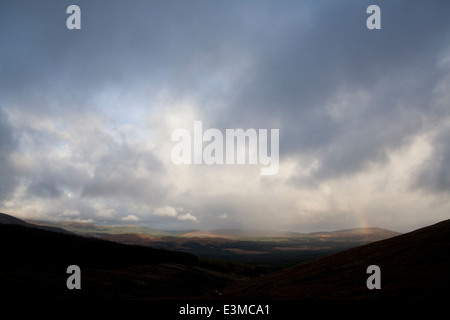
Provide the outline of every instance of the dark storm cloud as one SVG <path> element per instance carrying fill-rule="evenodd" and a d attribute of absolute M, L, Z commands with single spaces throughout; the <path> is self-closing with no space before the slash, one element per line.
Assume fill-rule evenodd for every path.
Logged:
<path fill-rule="evenodd" d="M 234 101 L 234 113 L 227 109 L 226 126 L 250 123 L 260 126 L 280 123 L 281 131 L 280 149 L 283 154 L 312 155 L 320 159 L 320 165 L 315 177 L 320 180 L 360 171 L 370 162 L 382 162 L 389 151 L 402 145 L 425 127 L 430 115 L 444 114 L 442 109 L 434 109 L 433 90 L 446 73 L 436 67 L 443 51 L 448 50 L 449 30 L 446 13 L 450 8 L 449 3 L 397 2 L 381 2 L 382 14 L 382 29 L 374 32 L 365 28 L 367 2 L 335 2 L 319 9 L 311 7 L 312 19 L 303 25 L 301 20 L 266 26 L 279 29 L 270 38 L 271 32 L 263 32 L 266 41 L 258 42 L 254 50 L 256 65 L 246 76 L 246 84 Z M 369 96 L 369 101 L 344 116 L 342 122 L 332 118 L 325 107 L 338 102 L 338 95 L 341 91 L 350 93 L 364 90 Z M 268 21 L 277 14 L 277 9 L 288 16 L 289 6 L 280 6 L 266 16 Z"/>
<path fill-rule="evenodd" d="M 203 86 L 205 73 L 212 72 L 220 62 L 220 47 L 226 47 L 238 37 L 241 30 L 237 26 L 245 19 L 245 13 L 240 13 L 231 2 L 179 1 L 172 2 L 126 1 L 78 1 L 82 11 L 82 31 L 70 32 L 65 27 L 65 20 L 68 16 L 64 11 L 70 3 L 66 1 L 41 1 L 33 2 L 6 3 L 2 15 L 0 38 L 2 42 L 11 43 L 0 52 L 2 63 L 2 92 L 9 92 L 8 98 L 14 100 L 26 94 L 26 107 L 33 108 L 33 99 L 38 99 L 43 92 L 52 92 L 54 108 L 77 108 L 81 110 L 93 107 L 91 99 L 93 94 L 105 87 L 131 90 L 145 81 L 147 91 L 155 93 L 161 88 L 169 88 L 175 95 L 184 95 Z M 47 103 L 45 107 L 50 108 L 51 104 Z"/>
<path fill-rule="evenodd" d="M 322 7 L 302 8 L 312 15 L 305 22 L 301 15 L 301 9 L 283 5 L 275 7 L 261 21 L 261 38 L 251 43 L 255 59 L 255 66 L 247 76 L 246 86 L 236 100 L 237 108 L 242 108 L 241 115 L 248 118 L 257 117 L 258 113 L 270 117 L 281 118 L 286 121 L 294 115 L 296 120 L 303 121 L 301 116 L 311 110 L 321 109 L 329 97 L 342 87 L 359 87 L 370 89 L 381 82 L 391 81 L 397 88 L 391 88 L 392 92 L 404 88 L 410 76 L 427 75 L 422 84 L 432 80 L 437 54 L 446 47 L 449 26 L 446 22 L 446 11 L 450 6 L 441 1 L 439 6 L 434 3 L 414 5 L 409 2 L 382 2 L 383 14 L 383 28 L 377 32 L 369 31 L 365 26 L 367 2 L 361 1 L 331 2 Z M 287 21 L 277 21 L 272 18 L 278 15 L 285 16 Z M 386 105 L 379 105 L 381 112 L 391 107 Z M 297 17 L 290 14 L 297 9 Z M 403 92 L 399 92 L 399 96 L 404 96 Z"/>

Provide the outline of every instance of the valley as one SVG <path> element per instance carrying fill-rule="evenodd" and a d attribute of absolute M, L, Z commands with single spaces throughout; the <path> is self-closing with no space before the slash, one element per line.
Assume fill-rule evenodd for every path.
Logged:
<path fill-rule="evenodd" d="M 263 237 L 258 231 L 195 231 L 171 233 L 166 231 L 138 229 L 142 227 L 104 227 L 91 225 L 37 224 L 0 213 L 0 242 L 2 246 L 0 276 L 0 299 L 116 300 L 213 301 L 244 301 L 249 299 L 269 301 L 282 300 L 387 300 L 448 299 L 450 282 L 447 273 L 450 268 L 450 220 L 400 235 L 381 229 L 360 230 L 356 229 L 308 234 L 272 234 Z M 76 264 L 81 270 L 81 290 L 69 290 L 66 286 L 66 267 Z M 366 286 L 367 275 L 366 270 L 369 265 L 380 266 L 382 281 L 381 290 L 369 290 Z M 125 228 L 128 233 L 119 233 L 120 228 Z"/>
<path fill-rule="evenodd" d="M 52 223 L 39 221 L 29 221 L 35 224 L 47 227 L 60 228 L 80 235 L 89 236 L 131 245 L 140 245 L 169 250 L 190 253 L 202 258 L 239 262 L 258 266 L 267 271 L 271 271 L 293 265 L 297 263 L 321 257 L 350 248 L 399 235 L 399 233 L 378 228 L 364 228 L 305 234 L 293 232 L 285 232 L 266 230 L 241 230 L 229 229 L 207 230 L 167 231 L 138 226 L 100 226 L 92 224 L 73 222 Z"/>

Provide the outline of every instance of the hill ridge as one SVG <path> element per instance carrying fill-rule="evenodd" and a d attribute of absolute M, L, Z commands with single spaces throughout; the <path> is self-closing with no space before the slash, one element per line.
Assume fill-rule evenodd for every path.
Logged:
<path fill-rule="evenodd" d="M 98 225 L 93 223 L 73 221 L 52 222 L 39 220 L 28 220 L 24 223 L 30 223 L 41 226 L 45 226 L 60 227 L 72 232 L 84 233 L 97 232 L 100 234 L 117 234 L 121 233 L 125 234 L 134 233 L 131 231 L 140 230 L 135 233 L 142 233 L 151 236 L 159 235 L 166 236 L 203 237 L 214 237 L 218 238 L 223 237 L 227 238 L 244 237 L 303 237 L 327 234 L 350 233 L 360 234 L 377 233 L 384 232 L 388 237 L 401 234 L 401 233 L 387 229 L 378 227 L 357 228 L 339 229 L 331 231 L 318 231 L 305 233 L 292 231 L 282 231 L 266 229 L 235 229 L 231 228 L 209 229 L 181 230 L 163 230 L 150 227 L 130 224 L 126 225 Z"/>
<path fill-rule="evenodd" d="M 441 299 L 450 297 L 450 279 L 447 274 L 450 269 L 450 220 L 446 220 L 392 238 L 378 241 L 342 251 L 328 256 L 296 265 L 227 289 L 225 296 L 247 297 L 252 296 L 267 299 L 316 299 L 335 300 L 358 299 L 419 299 L 424 298 Z M 368 290 L 366 286 L 367 275 L 366 270 L 369 265 L 377 265 L 381 268 L 382 290 Z"/>

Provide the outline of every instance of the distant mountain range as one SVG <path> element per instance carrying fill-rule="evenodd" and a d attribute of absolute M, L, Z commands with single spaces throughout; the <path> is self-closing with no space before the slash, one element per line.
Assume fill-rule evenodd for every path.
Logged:
<path fill-rule="evenodd" d="M 206 238 L 219 238 L 241 240 L 259 238 L 296 238 L 309 237 L 343 239 L 350 238 L 370 242 L 393 237 L 401 233 L 379 228 L 358 228 L 326 232 L 322 232 L 304 233 L 268 230 L 250 229 L 226 229 L 204 230 L 192 230 L 170 231 L 156 229 L 143 226 L 130 225 L 112 226 L 96 225 L 91 223 L 75 222 L 56 222 L 28 220 L 28 222 L 35 225 L 60 228 L 74 233 L 98 236 L 105 236 L 123 234 L 135 234 L 152 237 L 183 237 Z"/>
<path fill-rule="evenodd" d="M 205 237 L 237 239 L 266 238 L 294 238 L 309 237 L 342 239 L 347 238 L 359 238 L 364 241 L 372 241 L 384 239 L 394 236 L 399 235 L 400 233 L 384 229 L 376 228 L 355 228 L 353 229 L 341 230 L 329 232 L 297 233 L 299 232 L 285 232 L 269 230 L 246 229 L 242 230 L 234 229 L 229 229 L 207 230 L 205 231 L 199 230 L 183 233 L 183 236 L 192 237 Z"/>
<path fill-rule="evenodd" d="M 61 228 L 74 233 L 87 236 L 92 236 L 121 243 L 147 246 L 190 253 L 200 257 L 238 261 L 263 266 L 271 270 L 288 266 L 300 262 L 316 258 L 371 242 L 389 238 L 400 234 L 399 233 L 379 228 L 360 228 L 327 232 L 317 232 L 308 234 L 292 232 L 284 232 L 269 230 L 247 230 L 229 229 L 207 230 L 166 231 L 140 226 L 101 226 L 87 223 L 71 222 L 62 222 L 28 221 L 46 227 Z"/>

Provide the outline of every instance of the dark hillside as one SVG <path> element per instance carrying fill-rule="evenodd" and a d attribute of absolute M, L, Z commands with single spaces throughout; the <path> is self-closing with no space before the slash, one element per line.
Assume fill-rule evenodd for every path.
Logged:
<path fill-rule="evenodd" d="M 405 234 L 344 251 L 330 256 L 307 262 L 228 288 L 224 295 L 245 298 L 252 298 L 300 300 L 308 299 L 317 300 L 376 299 L 433 299 L 441 300 L 450 298 L 450 219 L 436 224 Z M 369 290 L 366 285 L 366 281 L 369 276 L 366 272 L 368 265 L 378 265 L 381 270 L 381 290 Z"/>
<path fill-rule="evenodd" d="M 10 225 L 0 224 L 0 242 L 2 246 L 2 264 L 19 265 L 25 264 L 30 265 L 66 265 L 75 264 L 89 266 L 114 267 L 141 264 L 151 264 L 165 262 L 173 262 L 185 264 L 193 264 L 197 262 L 197 258 L 193 255 L 186 253 L 174 252 L 166 250 L 134 245 L 127 245 L 100 239 L 65 234 L 19 225 Z"/>

